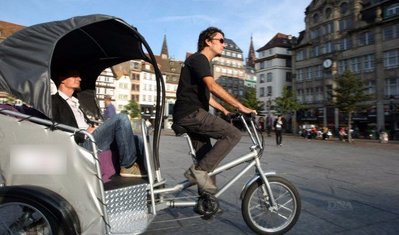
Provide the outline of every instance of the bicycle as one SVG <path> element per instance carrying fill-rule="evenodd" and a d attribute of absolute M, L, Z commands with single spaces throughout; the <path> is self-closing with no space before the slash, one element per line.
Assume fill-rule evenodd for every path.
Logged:
<path fill-rule="evenodd" d="M 242 215 L 246 224 L 255 232 L 259 234 L 279 234 L 284 233 L 291 229 L 299 218 L 301 207 L 300 195 L 294 185 L 286 179 L 276 175 L 275 172 L 266 172 L 262 169 L 260 160 L 263 154 L 264 146 L 264 139 L 262 133 L 259 133 L 254 123 L 254 115 L 248 116 L 238 113 L 233 116 L 233 122 L 238 120 L 242 123 L 248 134 L 252 142 L 248 153 L 232 161 L 219 166 L 213 171 L 208 174 L 214 176 L 243 164 L 247 164 L 247 166 L 225 184 L 213 195 L 206 193 L 199 194 L 197 201 L 193 200 L 189 201 L 181 199 L 167 198 L 166 195 L 173 193 L 180 192 L 194 185 L 187 180 L 169 188 L 154 189 L 154 195 L 158 196 L 157 208 L 174 207 L 185 207 L 192 206 L 196 212 L 200 214 L 203 219 L 209 219 L 218 213 L 219 207 L 218 198 L 240 178 L 251 169 L 255 167 L 255 174 L 245 185 L 240 195 Z M 196 159 L 196 154 L 189 136 L 187 132 L 183 127 L 173 124 L 172 128 L 175 132 L 177 136 L 182 136 L 186 138 L 189 149 L 189 154 L 195 163 Z"/>

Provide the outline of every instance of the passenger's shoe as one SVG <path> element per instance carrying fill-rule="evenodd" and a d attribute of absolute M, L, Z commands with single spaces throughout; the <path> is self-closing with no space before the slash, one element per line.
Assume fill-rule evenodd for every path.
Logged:
<path fill-rule="evenodd" d="M 206 171 L 198 170 L 196 170 L 194 165 L 193 165 L 184 173 L 185 177 L 192 183 L 194 183 L 198 184 L 198 187 L 203 190 L 212 194 L 214 194 L 217 192 L 217 188 L 212 179 L 208 174 Z"/>
<path fill-rule="evenodd" d="M 147 173 L 143 170 L 140 167 L 137 163 L 134 163 L 131 167 L 127 168 L 123 167 L 121 167 L 120 171 L 120 175 L 123 177 L 133 177 L 142 178 L 147 177 Z"/>

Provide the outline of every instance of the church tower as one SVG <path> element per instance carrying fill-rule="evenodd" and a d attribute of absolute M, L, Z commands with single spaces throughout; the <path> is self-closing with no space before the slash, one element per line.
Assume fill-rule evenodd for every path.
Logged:
<path fill-rule="evenodd" d="M 253 43 L 253 37 L 251 36 L 249 52 L 248 51 L 248 56 L 246 60 L 246 66 L 250 67 L 255 68 L 255 63 L 256 57 L 254 48 Z"/>
<path fill-rule="evenodd" d="M 169 58 L 169 56 L 167 44 L 166 35 L 164 35 L 164 36 L 161 52 L 161 56 L 164 60 L 165 59 Z"/>

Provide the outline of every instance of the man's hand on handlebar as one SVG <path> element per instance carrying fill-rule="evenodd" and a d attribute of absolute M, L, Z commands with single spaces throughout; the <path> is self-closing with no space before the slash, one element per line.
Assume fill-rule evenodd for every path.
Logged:
<path fill-rule="evenodd" d="M 238 110 L 239 112 L 249 114 L 254 113 L 255 115 L 257 114 L 256 110 L 251 109 L 243 105 L 240 105 L 238 108 Z"/>

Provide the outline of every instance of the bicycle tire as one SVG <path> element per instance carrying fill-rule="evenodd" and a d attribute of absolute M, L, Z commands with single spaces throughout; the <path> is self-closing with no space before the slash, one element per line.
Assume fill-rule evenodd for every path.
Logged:
<path fill-rule="evenodd" d="M 299 217 L 301 209 L 301 202 L 299 193 L 293 184 L 284 178 L 276 176 L 267 176 L 277 207 L 276 211 L 271 211 L 268 200 L 263 195 L 262 187 L 263 183 L 261 179 L 254 182 L 249 186 L 242 200 L 242 213 L 244 221 L 252 230 L 258 234 L 282 234 L 290 230 L 296 223 Z"/>

